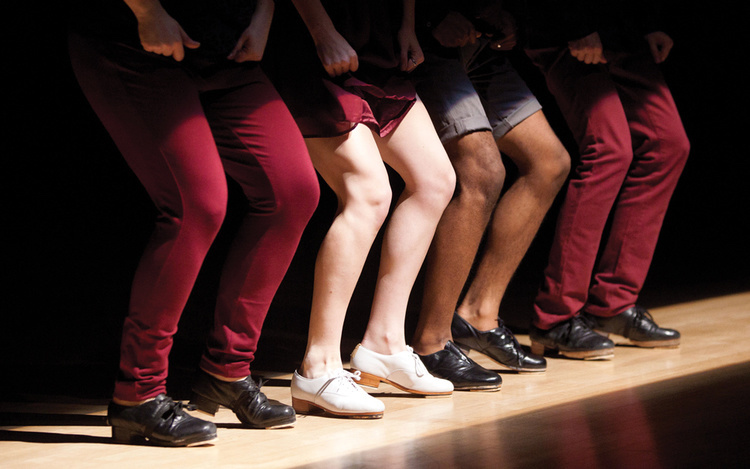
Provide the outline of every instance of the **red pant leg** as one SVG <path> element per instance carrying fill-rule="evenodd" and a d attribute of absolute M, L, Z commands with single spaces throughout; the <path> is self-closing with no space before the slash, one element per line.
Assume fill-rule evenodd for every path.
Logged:
<path fill-rule="evenodd" d="M 580 146 L 580 161 L 570 182 L 560 214 L 543 284 L 535 301 L 536 325 L 546 329 L 577 314 L 584 307 L 597 314 L 616 314 L 634 303 L 645 279 L 666 207 L 687 154 L 682 127 L 667 89 L 655 65 L 649 67 L 627 63 L 594 66 L 578 62 L 565 49 L 530 51 L 531 57 L 544 73 L 549 87 Z M 608 238 L 602 239 L 607 221 L 611 215 L 612 223 Z M 655 121 L 664 119 L 659 126 L 670 130 L 655 131 Z M 676 146 L 678 157 L 663 148 Z M 602 261 L 596 266 L 600 245 L 603 249 Z"/>
<path fill-rule="evenodd" d="M 254 357 L 262 326 L 272 300 L 289 266 L 303 231 L 317 205 L 319 192 L 318 181 L 301 134 L 283 102 L 265 76 L 258 69 L 254 71 L 255 80 L 245 86 L 215 95 L 208 93 L 204 97 L 204 105 L 227 173 L 240 184 L 248 200 L 248 210 L 230 249 L 223 271 L 216 306 L 215 321 L 201 365 L 205 371 L 229 377 L 243 377 L 250 374 L 250 364 Z"/>
<path fill-rule="evenodd" d="M 629 122 L 634 158 L 611 215 L 611 229 L 603 244 L 601 255 L 593 276 L 586 312 L 602 316 L 615 315 L 633 306 L 636 302 L 646 278 L 669 203 L 687 159 L 689 151 L 689 143 L 672 96 L 657 66 L 647 51 L 641 53 L 615 56 L 610 59 L 609 72 L 616 86 Z"/>
<path fill-rule="evenodd" d="M 588 291 L 600 241 L 610 212 L 632 160 L 629 131 L 625 114 L 613 83 L 603 67 L 583 64 L 574 59 L 564 48 L 529 52 L 530 56 L 543 72 L 550 90 L 555 97 L 580 148 L 580 158 L 565 193 L 565 198 L 558 217 L 555 234 L 543 283 L 535 301 L 536 325 L 541 328 L 548 328 L 577 314 L 588 300 Z M 578 88 L 585 89 L 585 93 L 578 93 Z"/>
<path fill-rule="evenodd" d="M 119 375 L 114 396 L 124 400 L 143 400 L 165 392 L 169 353 L 178 321 L 205 256 L 224 218 L 227 199 L 226 179 L 212 134 L 204 116 L 196 86 L 181 67 L 169 66 L 142 51 L 71 36 L 70 51 L 73 68 L 84 93 L 128 163 L 152 198 L 157 210 L 155 230 L 144 251 L 133 281 L 128 315 L 124 323 Z"/>

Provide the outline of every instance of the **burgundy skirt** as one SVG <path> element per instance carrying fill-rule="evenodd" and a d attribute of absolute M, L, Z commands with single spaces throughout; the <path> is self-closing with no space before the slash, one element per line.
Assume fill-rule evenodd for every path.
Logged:
<path fill-rule="evenodd" d="M 398 43 L 396 38 L 397 26 L 400 22 L 400 2 L 377 0 L 325 0 L 325 4 L 337 29 L 357 52 L 360 64 L 358 71 L 333 78 L 327 75 L 320 62 L 315 47 L 305 26 L 293 8 L 284 8 L 284 1 L 277 10 L 264 60 L 264 67 L 284 100 L 305 137 L 332 137 L 347 133 L 357 124 L 364 124 L 383 137 L 395 129 L 416 101 L 416 92 L 412 85 L 398 69 Z"/>

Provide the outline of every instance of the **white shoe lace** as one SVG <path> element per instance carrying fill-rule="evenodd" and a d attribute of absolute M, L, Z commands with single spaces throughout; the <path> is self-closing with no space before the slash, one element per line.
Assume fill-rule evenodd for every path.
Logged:
<path fill-rule="evenodd" d="M 413 352 L 413 348 L 407 345 L 407 348 L 415 362 L 415 373 L 418 378 L 422 377 L 428 373 L 426 368 L 417 354 Z"/>
<path fill-rule="evenodd" d="M 357 370 L 353 373 L 342 369 L 336 371 L 334 375 L 329 379 L 326 382 L 320 389 L 316 395 L 320 395 L 330 387 L 332 392 L 338 393 L 345 392 L 358 392 L 362 389 L 354 382 L 361 380 L 361 372 Z M 334 388 L 334 383 L 336 383 L 336 387 Z"/>

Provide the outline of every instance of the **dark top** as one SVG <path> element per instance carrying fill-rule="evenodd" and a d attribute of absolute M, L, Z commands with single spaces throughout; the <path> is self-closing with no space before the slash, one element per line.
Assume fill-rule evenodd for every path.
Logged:
<path fill-rule="evenodd" d="M 605 50 L 630 50 L 642 47 L 645 34 L 660 30 L 659 19 L 660 2 L 652 0 L 506 0 L 507 7 L 516 17 L 523 46 L 529 48 L 539 48 L 561 46 L 566 46 L 568 41 L 582 38 L 594 32 L 598 32 Z"/>
<path fill-rule="evenodd" d="M 236 44 L 242 32 L 248 27 L 256 4 L 254 0 L 161 0 L 162 6 L 181 26 L 191 38 L 202 44 L 194 53 L 204 56 L 223 58 L 229 54 Z M 71 29 L 81 34 L 92 36 L 107 40 L 124 43 L 139 48 L 140 44 L 135 16 L 123 0 L 71 0 L 70 21 Z"/>
<path fill-rule="evenodd" d="M 359 65 L 358 71 L 333 78 L 329 77 L 322 65 L 309 32 L 290 0 L 277 0 L 273 24 L 263 63 L 264 68 L 289 108 L 305 137 L 330 137 L 347 133 L 355 123 L 364 123 L 383 136 L 395 128 L 416 99 L 416 94 L 411 84 L 399 75 L 399 47 L 397 37 L 403 13 L 402 0 L 321 0 L 336 29 L 357 52 Z"/>

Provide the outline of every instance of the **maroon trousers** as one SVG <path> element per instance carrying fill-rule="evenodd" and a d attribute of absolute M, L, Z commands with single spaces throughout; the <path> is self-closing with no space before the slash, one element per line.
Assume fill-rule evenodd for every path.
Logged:
<path fill-rule="evenodd" d="M 73 68 L 85 95 L 158 210 L 155 230 L 145 249 L 136 272 L 122 338 L 120 372 L 115 389 L 116 398 L 133 401 L 147 399 L 165 391 L 169 354 L 178 322 L 203 261 L 223 221 L 227 205 L 227 175 L 240 184 L 248 201 L 247 211 L 229 253 L 221 276 L 213 330 L 209 332 L 208 345 L 200 366 L 207 371 L 229 377 L 247 377 L 269 305 L 291 261 L 303 231 L 317 204 L 320 189 L 303 140 L 284 103 L 258 66 L 207 62 L 188 57 L 182 63 L 122 45 L 71 36 L 69 45 Z"/>
<path fill-rule="evenodd" d="M 607 55 L 608 64 L 588 65 L 572 57 L 566 47 L 526 51 L 542 72 L 579 146 L 580 158 L 567 188 L 542 286 L 535 300 L 535 326 L 547 329 L 574 316 L 583 310 L 598 316 L 613 316 L 634 305 L 645 281 L 668 204 L 689 154 L 689 143 L 670 92 L 657 66 L 647 51 Z"/>

